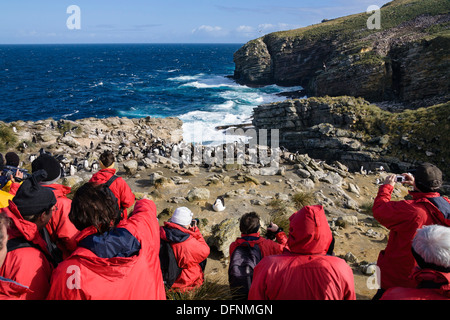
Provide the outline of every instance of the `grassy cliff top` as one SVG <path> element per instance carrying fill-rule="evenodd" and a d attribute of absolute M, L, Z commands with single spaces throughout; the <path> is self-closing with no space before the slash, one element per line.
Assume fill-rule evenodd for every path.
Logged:
<path fill-rule="evenodd" d="M 396 27 L 403 23 L 422 15 L 427 15 L 432 16 L 450 13 L 450 1 L 446 0 L 394 0 L 384 5 L 381 9 L 381 29 L 368 30 L 367 25 L 367 19 L 372 15 L 365 12 L 361 13 L 325 21 L 321 23 L 302 28 L 277 32 L 266 35 L 266 37 L 284 37 L 309 39 L 332 38 L 363 37 L 373 33 Z M 440 33 L 441 34 L 450 35 L 449 26 L 448 22 L 443 26 L 430 28 L 426 31 L 430 34 Z"/>
<path fill-rule="evenodd" d="M 308 99 L 334 106 L 334 112 L 340 114 L 351 114 L 355 121 L 351 127 L 352 131 L 361 133 L 365 140 L 369 141 L 376 137 L 385 137 L 386 143 L 380 147 L 387 150 L 387 155 L 402 159 L 406 159 L 434 163 L 441 168 L 447 180 L 450 176 L 450 168 L 447 164 L 450 160 L 450 150 L 448 146 L 450 142 L 450 101 L 429 107 L 412 110 L 408 109 L 401 112 L 395 113 L 384 110 L 360 98 L 345 96 L 338 97 L 312 97 Z"/>

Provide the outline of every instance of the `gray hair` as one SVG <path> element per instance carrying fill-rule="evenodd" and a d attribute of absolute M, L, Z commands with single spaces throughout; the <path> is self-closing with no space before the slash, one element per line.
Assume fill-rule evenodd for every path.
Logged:
<path fill-rule="evenodd" d="M 418 229 L 417 233 L 413 240 L 412 246 L 414 251 L 422 257 L 425 262 L 446 268 L 450 268 L 450 228 L 445 226 L 437 225 L 428 225 L 430 226 L 425 226 L 421 229 Z"/>

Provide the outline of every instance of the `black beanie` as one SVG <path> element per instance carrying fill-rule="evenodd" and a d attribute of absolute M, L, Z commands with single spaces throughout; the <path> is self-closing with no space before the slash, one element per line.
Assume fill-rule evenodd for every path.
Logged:
<path fill-rule="evenodd" d="M 15 153 L 13 152 L 9 152 L 5 155 L 6 165 L 16 167 L 18 167 L 20 162 L 19 156 Z"/>
<path fill-rule="evenodd" d="M 41 181 L 51 181 L 55 180 L 59 178 L 61 173 L 61 167 L 58 161 L 52 156 L 48 154 L 42 154 L 32 162 L 32 171 L 33 173 L 39 170 L 45 170 L 48 176 Z"/>
<path fill-rule="evenodd" d="M 30 178 L 26 179 L 19 188 L 15 196 L 12 200 L 16 205 L 19 211 L 23 217 L 39 214 L 50 209 L 50 208 L 56 204 L 56 199 L 52 190 L 48 188 L 39 185 L 39 181 L 41 181 L 47 177 L 45 170 L 40 170 L 33 173 Z"/>

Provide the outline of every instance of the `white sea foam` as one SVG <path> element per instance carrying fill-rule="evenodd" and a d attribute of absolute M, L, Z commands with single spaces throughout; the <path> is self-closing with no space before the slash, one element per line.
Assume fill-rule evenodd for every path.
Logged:
<path fill-rule="evenodd" d="M 239 85 L 229 79 L 223 77 L 216 76 L 200 80 L 193 83 L 185 84 L 198 88 L 221 88 L 225 87 L 225 91 L 216 92 L 217 96 L 225 100 L 222 104 L 216 104 L 211 106 L 209 111 L 191 111 L 179 117 L 183 122 L 184 139 L 188 142 L 201 142 L 204 144 L 219 144 L 232 141 L 247 140 L 247 137 L 237 135 L 231 136 L 223 130 L 214 129 L 219 126 L 233 125 L 251 123 L 253 109 L 259 105 L 266 103 L 282 101 L 286 98 L 276 94 L 282 92 L 296 91 L 302 89 L 301 87 L 288 88 L 280 87 L 275 85 L 261 88 L 252 88 L 245 86 Z"/>
<path fill-rule="evenodd" d="M 66 114 L 63 115 L 62 118 L 67 118 L 80 112 L 79 110 L 75 110 L 74 112 Z"/>
<path fill-rule="evenodd" d="M 221 104 L 214 105 L 210 108 L 213 110 L 219 111 L 226 110 L 230 110 L 237 105 L 236 104 L 234 101 L 230 100 L 229 100 Z"/>
<path fill-rule="evenodd" d="M 178 117 L 183 121 L 183 137 L 186 142 L 190 142 L 201 143 L 205 145 L 212 144 L 221 144 L 230 140 L 230 136 L 227 136 L 224 131 L 214 129 L 218 126 L 225 125 L 230 125 L 250 122 L 250 116 L 251 112 L 244 112 L 237 114 L 214 111 L 192 111 Z M 239 139 L 239 137 L 234 137 L 235 139 Z"/>
<path fill-rule="evenodd" d="M 189 91 L 185 94 L 193 93 L 192 98 L 199 95 L 188 89 L 195 90 L 200 89 L 205 90 L 205 95 L 212 97 L 220 102 L 208 104 L 207 99 L 203 100 L 203 92 L 199 98 L 197 109 L 192 110 L 178 116 L 183 122 L 183 137 L 186 142 L 193 142 L 205 144 L 219 144 L 231 141 L 229 140 L 237 141 L 246 138 L 241 136 L 234 136 L 230 137 L 224 130 L 215 130 L 219 126 L 234 125 L 246 123 L 251 123 L 253 109 L 259 105 L 266 103 L 281 101 L 286 98 L 276 94 L 282 92 L 296 91 L 302 89 L 301 87 L 294 87 L 286 88 L 275 85 L 257 88 L 252 88 L 238 84 L 231 79 L 223 76 L 199 73 L 194 75 L 181 75 L 176 77 L 168 78 L 167 80 L 180 83 L 178 87 Z M 162 104 L 135 107 L 128 111 L 121 112 L 122 115 L 127 116 L 139 117 L 148 116 L 160 116 L 168 111 L 169 113 L 174 112 L 173 105 L 169 108 L 164 107 Z"/>
<path fill-rule="evenodd" d="M 167 80 L 171 81 L 184 82 L 196 80 L 205 75 L 202 73 L 199 74 L 195 75 L 184 75 L 176 77 L 168 78 Z"/>
<path fill-rule="evenodd" d="M 224 88 L 222 87 L 236 88 L 234 89 L 241 87 L 241 86 L 230 79 L 227 78 L 222 76 L 217 76 L 209 75 L 207 76 L 200 77 L 194 80 L 198 80 L 182 84 L 181 87 L 192 87 L 200 89 L 209 88 Z"/>
<path fill-rule="evenodd" d="M 100 86 L 103 86 L 104 85 L 103 81 L 99 81 L 97 82 L 92 85 L 89 86 L 92 88 Z"/>

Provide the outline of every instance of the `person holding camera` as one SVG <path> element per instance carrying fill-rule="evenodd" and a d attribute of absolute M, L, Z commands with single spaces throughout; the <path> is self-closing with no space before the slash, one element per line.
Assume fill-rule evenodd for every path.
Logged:
<path fill-rule="evenodd" d="M 380 187 L 372 209 L 374 218 L 390 231 L 389 238 L 386 248 L 379 253 L 377 264 L 381 273 L 381 287 L 373 298 L 375 300 L 379 299 L 386 290 L 393 287 L 415 288 L 415 283 L 410 277 L 411 271 L 416 265 L 411 249 L 411 243 L 417 231 L 425 225 L 435 224 L 439 225 L 450 226 L 450 200 L 440 196 L 439 189 L 442 185 L 442 173 L 440 169 L 431 163 L 423 163 L 417 167 L 413 174 L 407 173 L 402 174 L 403 179 L 402 184 L 414 187 L 409 193 L 411 200 L 391 201 L 391 195 L 398 179 L 396 175 L 387 176 L 384 182 Z"/>
<path fill-rule="evenodd" d="M 3 191 L 15 195 L 22 182 L 30 176 L 27 171 L 27 170 L 19 168 L 20 160 L 19 156 L 14 152 L 8 152 L 5 156 L 4 160 L 2 155 L 0 158 L 0 165 L 2 170 L 0 178 L 0 185 Z"/>
<path fill-rule="evenodd" d="M 232 244 L 231 242 L 229 251 L 231 256 L 236 248 L 244 242 L 248 242 L 251 244 L 257 244 L 260 248 L 263 257 L 268 255 L 281 254 L 287 243 L 287 237 L 284 231 L 272 222 L 267 229 L 268 238 L 260 237 L 260 218 L 256 212 L 250 212 L 243 215 L 240 219 L 240 225 L 241 237 L 236 239 Z M 270 238 L 269 234 L 274 235 Z M 276 238 L 276 242 L 272 240 Z"/>
<path fill-rule="evenodd" d="M 248 298 L 248 290 L 250 289 L 252 278 L 252 272 L 261 259 L 266 256 L 281 254 L 286 246 L 288 239 L 284 231 L 273 222 L 267 227 L 266 238 L 260 236 L 260 216 L 255 212 L 248 212 L 241 217 L 239 223 L 241 234 L 234 242 L 230 244 L 229 250 L 230 256 L 230 262 L 228 270 L 228 280 L 233 295 L 233 299 L 240 300 Z"/>
<path fill-rule="evenodd" d="M 180 274 L 171 287 L 170 291 L 184 292 L 197 288 L 203 284 L 204 280 L 204 269 L 206 264 L 206 260 L 210 253 L 210 249 L 203 237 L 198 227 L 198 220 L 193 218 L 193 213 L 188 207 L 179 207 L 174 212 L 171 218 L 160 227 L 160 234 L 161 240 L 169 242 L 173 250 L 178 267 L 182 269 Z"/>

